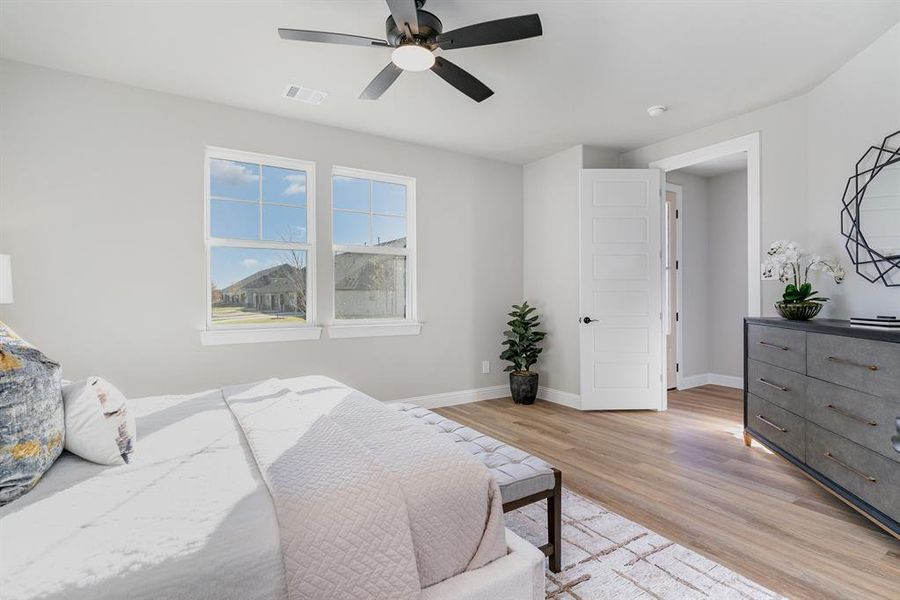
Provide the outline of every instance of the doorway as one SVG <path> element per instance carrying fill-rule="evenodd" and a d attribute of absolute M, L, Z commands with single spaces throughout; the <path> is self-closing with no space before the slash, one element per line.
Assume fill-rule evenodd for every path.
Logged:
<path fill-rule="evenodd" d="M 665 302 L 664 322 L 667 389 L 685 389 L 711 383 L 739 388 L 743 387 L 742 323 L 745 316 L 759 316 L 761 311 L 759 257 L 759 134 L 753 134 L 651 163 L 665 172 L 664 214 L 665 218 L 663 254 Z"/>

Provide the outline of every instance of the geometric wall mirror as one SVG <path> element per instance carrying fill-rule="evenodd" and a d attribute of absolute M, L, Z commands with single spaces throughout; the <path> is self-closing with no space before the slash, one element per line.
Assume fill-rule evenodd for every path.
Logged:
<path fill-rule="evenodd" d="M 867 150 L 856 164 L 856 174 L 849 178 L 844 192 L 841 216 L 841 233 L 846 239 L 845 247 L 860 276 L 873 283 L 880 281 L 888 287 L 900 286 L 900 130 L 886 137 L 880 147 L 872 146 Z"/>

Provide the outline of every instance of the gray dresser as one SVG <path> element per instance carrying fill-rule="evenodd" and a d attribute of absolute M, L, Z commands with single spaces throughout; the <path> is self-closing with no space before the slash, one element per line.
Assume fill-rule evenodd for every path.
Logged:
<path fill-rule="evenodd" d="M 892 443 L 900 418 L 900 333 L 850 327 L 848 322 L 826 319 L 801 322 L 770 318 L 747 318 L 744 330 L 745 358 L 744 421 L 745 441 L 748 445 L 752 437 L 793 463 L 822 485 L 895 535 L 900 538 L 900 454 Z"/>

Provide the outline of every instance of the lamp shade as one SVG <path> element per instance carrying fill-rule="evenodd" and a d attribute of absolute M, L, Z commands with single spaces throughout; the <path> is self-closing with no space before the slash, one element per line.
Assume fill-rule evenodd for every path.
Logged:
<path fill-rule="evenodd" d="M 13 293 L 11 267 L 11 260 L 10 255 L 0 254 L 0 304 L 8 304 L 13 302 Z"/>

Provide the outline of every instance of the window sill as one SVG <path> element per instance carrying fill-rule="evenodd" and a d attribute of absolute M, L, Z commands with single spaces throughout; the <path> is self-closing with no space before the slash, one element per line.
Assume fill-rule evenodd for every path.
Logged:
<path fill-rule="evenodd" d="M 369 323 L 328 325 L 328 335 L 332 338 L 354 338 L 365 337 L 398 336 L 416 335 L 420 334 L 422 327 L 422 323 L 405 321 L 401 322 Z"/>
<path fill-rule="evenodd" d="M 317 340 L 321 338 L 322 328 L 313 326 L 303 327 L 259 329 L 223 330 L 206 330 L 201 332 L 201 344 L 205 346 L 212 345 L 243 344 L 248 343 L 280 342 L 304 340 Z"/>

